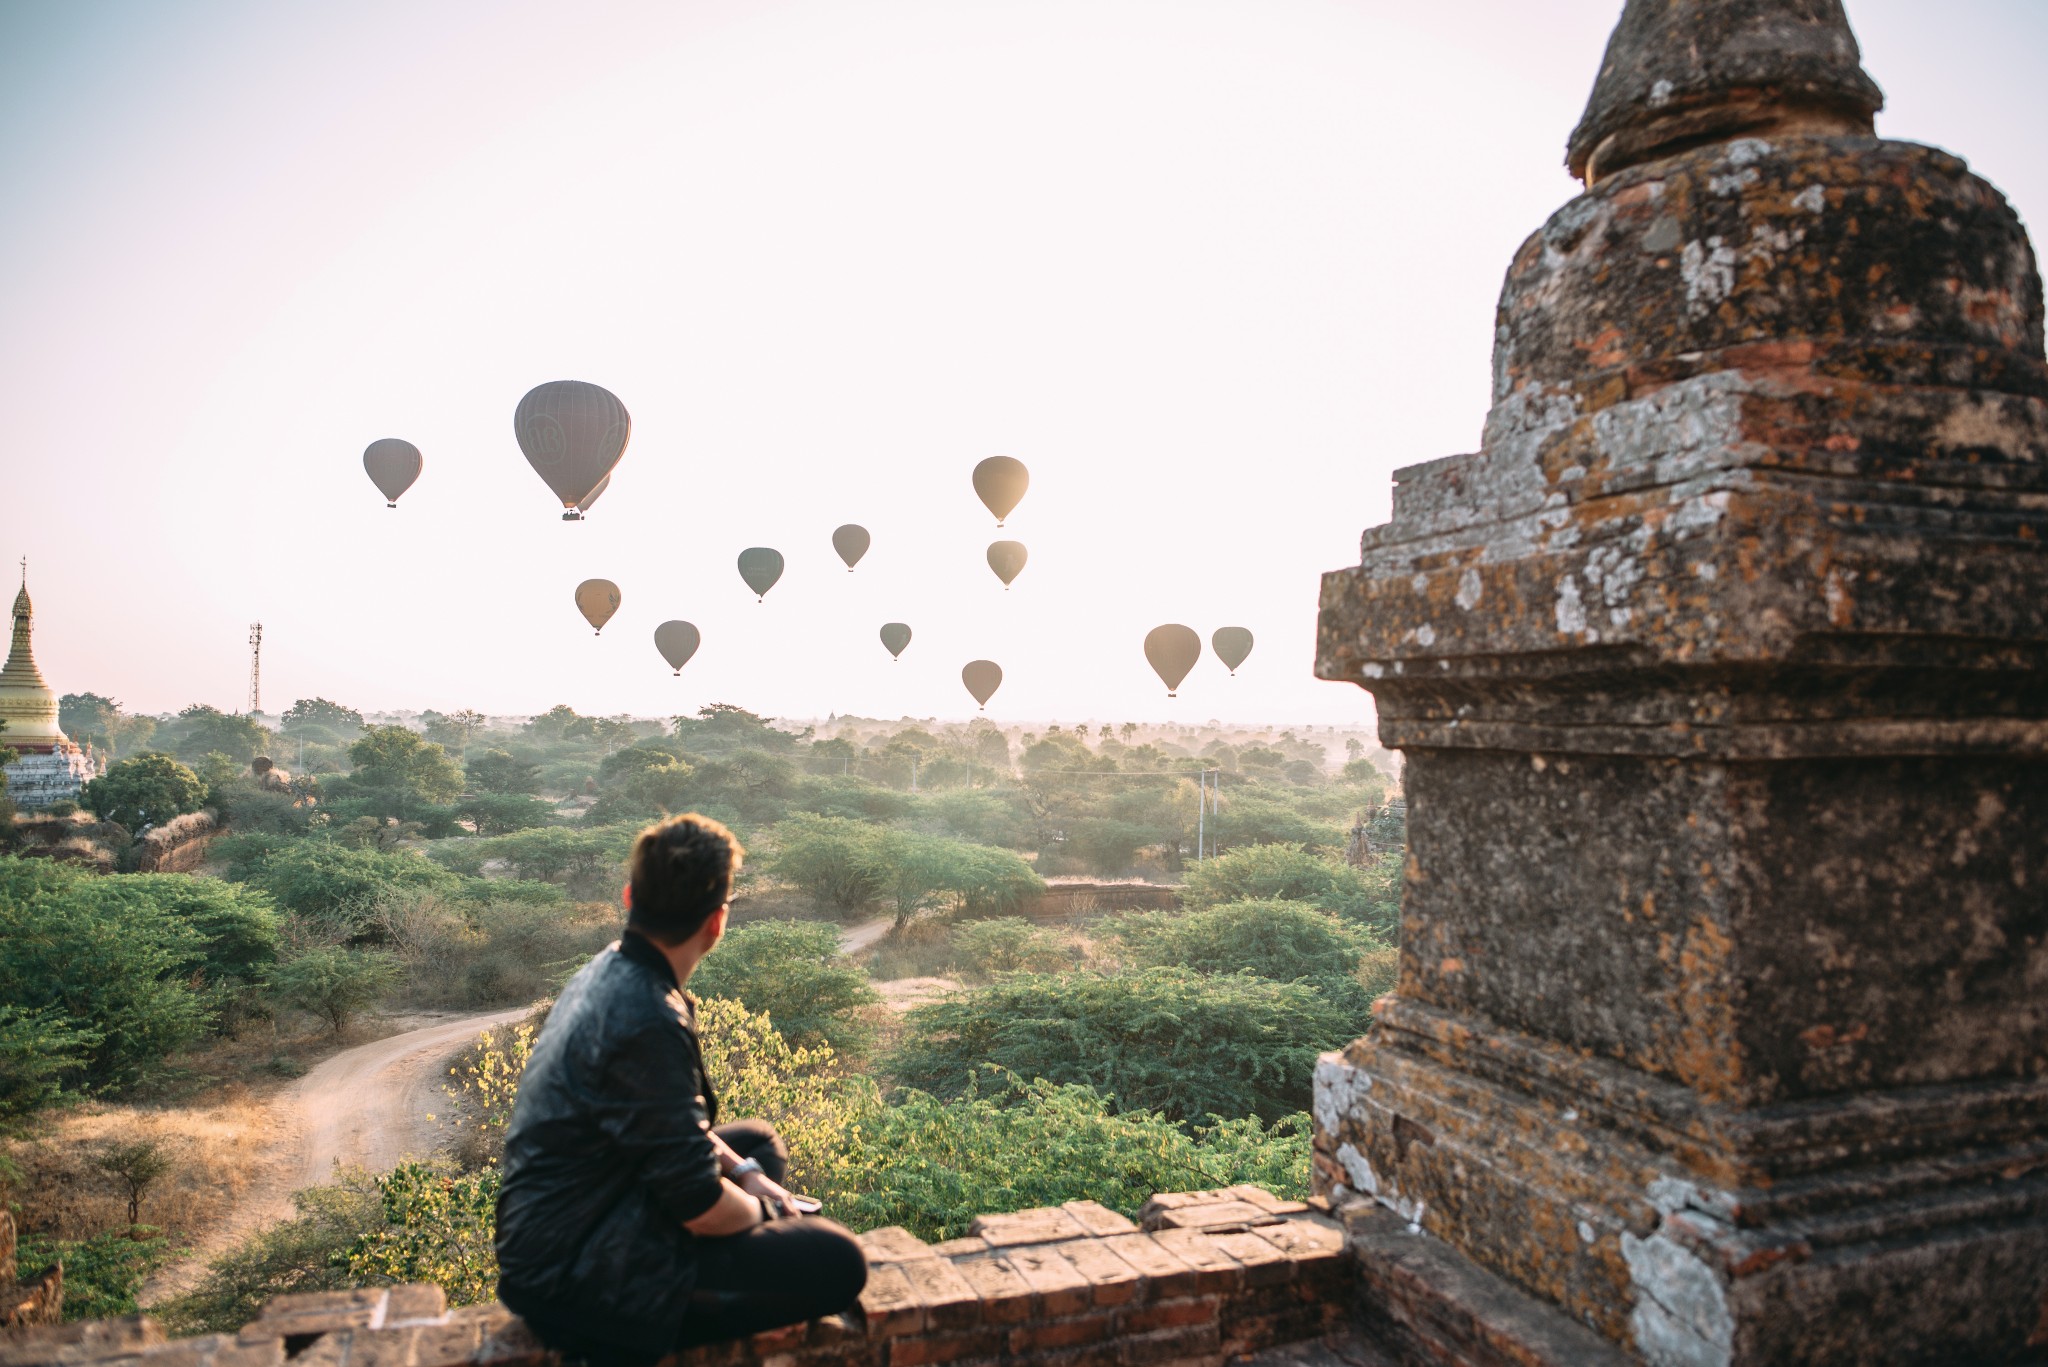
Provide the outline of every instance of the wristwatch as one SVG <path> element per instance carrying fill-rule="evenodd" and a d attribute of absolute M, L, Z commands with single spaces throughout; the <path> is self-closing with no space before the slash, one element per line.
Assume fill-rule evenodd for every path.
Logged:
<path fill-rule="evenodd" d="M 764 1172 L 762 1164 L 756 1158 L 748 1157 L 737 1164 L 724 1175 L 730 1180 L 737 1181 L 749 1175 Z"/>

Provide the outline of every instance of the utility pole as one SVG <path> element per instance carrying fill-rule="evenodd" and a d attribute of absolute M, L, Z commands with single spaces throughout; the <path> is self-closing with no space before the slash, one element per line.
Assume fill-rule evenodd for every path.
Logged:
<path fill-rule="evenodd" d="M 1201 862 L 1204 858 L 1205 840 L 1205 823 L 1207 808 L 1207 788 L 1208 778 L 1207 771 L 1202 771 L 1198 776 L 1198 822 L 1197 861 Z"/>
<path fill-rule="evenodd" d="M 262 626 L 260 622 L 251 623 L 248 641 L 251 649 L 251 669 L 249 690 L 248 709 L 251 714 L 260 713 L 260 650 L 262 638 Z"/>

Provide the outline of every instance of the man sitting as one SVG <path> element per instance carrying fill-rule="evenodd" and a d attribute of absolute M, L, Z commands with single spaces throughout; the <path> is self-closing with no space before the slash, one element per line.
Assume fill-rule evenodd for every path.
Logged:
<path fill-rule="evenodd" d="M 783 1184 L 788 1152 L 771 1126 L 755 1120 L 717 1126 L 717 1102 L 704 1069 L 687 980 L 725 931 L 730 889 L 744 851 L 725 826 L 687 814 L 643 830 L 630 855 L 626 931 L 566 984 L 533 1048 L 507 1134 L 496 1231 L 501 1297 L 554 1350 L 597 1367 L 638 1367 L 680 1348 L 735 1337 L 851 1307 L 866 1281 L 865 1255 L 849 1232 L 833 1221 L 802 1214 Z"/>

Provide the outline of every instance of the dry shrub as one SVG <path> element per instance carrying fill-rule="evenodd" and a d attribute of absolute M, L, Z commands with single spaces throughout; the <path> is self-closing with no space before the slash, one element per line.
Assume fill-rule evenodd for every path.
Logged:
<path fill-rule="evenodd" d="M 1399 967 L 1399 949 L 1395 946 L 1380 946 L 1365 951 L 1361 954 L 1356 976 L 1369 997 L 1375 999 L 1394 990 L 1397 984 Z"/>
<path fill-rule="evenodd" d="M 617 914 L 606 904 L 536 906 L 511 903 L 477 904 L 446 899 L 432 893 L 400 894 L 380 902 L 375 920 L 405 970 L 400 996 L 408 1006 L 424 1008 L 477 1008 L 531 1001 L 546 994 L 617 934 Z"/>
<path fill-rule="evenodd" d="M 240 1087 L 229 1087 L 210 1102 L 176 1110 L 94 1105 L 55 1115 L 38 1138 L 8 1143 L 5 1157 L 18 1171 L 6 1192 L 23 1232 L 70 1240 L 127 1227 L 125 1191 L 95 1164 L 95 1157 L 116 1146 L 154 1141 L 172 1161 L 169 1170 L 141 1197 L 140 1222 L 186 1238 L 222 1220 L 247 1189 L 251 1172 L 258 1169 L 271 1134 L 265 1108 Z"/>

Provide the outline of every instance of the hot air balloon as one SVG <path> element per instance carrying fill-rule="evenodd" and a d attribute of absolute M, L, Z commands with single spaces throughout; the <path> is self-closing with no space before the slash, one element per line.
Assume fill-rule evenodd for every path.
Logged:
<path fill-rule="evenodd" d="M 1007 589 L 1025 566 L 1028 556 L 1026 548 L 1022 543 L 1014 541 L 999 541 L 990 544 L 987 550 L 987 559 L 991 568 L 1002 581 Z"/>
<path fill-rule="evenodd" d="M 409 442 L 394 438 L 385 438 L 373 442 L 364 450 L 363 461 L 366 472 L 387 500 L 387 507 L 395 508 L 397 499 L 415 482 L 423 468 L 423 458 L 418 448 Z"/>
<path fill-rule="evenodd" d="M 1002 682 L 1002 670 L 996 663 L 986 660 L 975 660 L 964 666 L 962 672 L 962 681 L 969 692 L 976 700 L 979 707 L 983 707 Z"/>
<path fill-rule="evenodd" d="M 611 476 L 607 474 L 594 488 L 577 503 L 576 508 L 577 513 L 586 513 L 608 488 Z"/>
<path fill-rule="evenodd" d="M 1253 635 L 1248 629 L 1240 627 L 1222 627 L 1212 635 L 1211 646 L 1233 675 L 1236 669 L 1247 658 L 1253 647 Z"/>
<path fill-rule="evenodd" d="M 740 575 L 750 589 L 757 593 L 757 601 L 763 600 L 767 591 L 774 586 L 783 573 L 784 560 L 781 554 L 772 548 L 754 547 L 741 551 L 737 562 Z"/>
<path fill-rule="evenodd" d="M 908 625 L 900 622 L 891 622 L 883 625 L 880 630 L 880 639 L 893 658 L 898 658 L 911 641 L 912 631 Z"/>
<path fill-rule="evenodd" d="M 986 507 L 996 516 L 999 527 L 1024 496 L 1029 484 L 1028 470 L 1022 462 L 1009 457 L 997 456 L 982 461 L 974 468 L 972 480 L 975 491 Z"/>
<path fill-rule="evenodd" d="M 847 566 L 850 574 L 859 560 L 865 555 L 870 545 L 870 535 L 865 528 L 855 524 L 845 524 L 836 529 L 832 535 L 832 541 L 835 549 Z"/>
<path fill-rule="evenodd" d="M 655 628 L 654 640 L 658 650 L 677 675 L 698 649 L 701 642 L 699 630 L 693 623 L 680 620 L 669 620 Z"/>
<path fill-rule="evenodd" d="M 515 434 L 523 454 L 561 502 L 564 520 L 581 520 L 579 507 L 614 469 L 630 438 L 631 418 L 618 398 L 600 386 L 580 381 L 553 381 L 535 387 L 522 398 L 514 413 Z"/>
<path fill-rule="evenodd" d="M 1146 658 L 1168 688 L 1168 697 L 1178 696 L 1175 691 L 1199 658 L 1201 651 L 1200 637 L 1191 629 L 1181 624 L 1167 624 L 1155 628 L 1145 637 L 1144 650 Z"/>
<path fill-rule="evenodd" d="M 617 586 L 609 580 L 593 578 L 582 582 L 575 591 L 575 601 L 578 608 L 595 629 L 594 635 L 600 633 L 602 628 L 616 612 L 621 602 L 621 593 Z"/>

